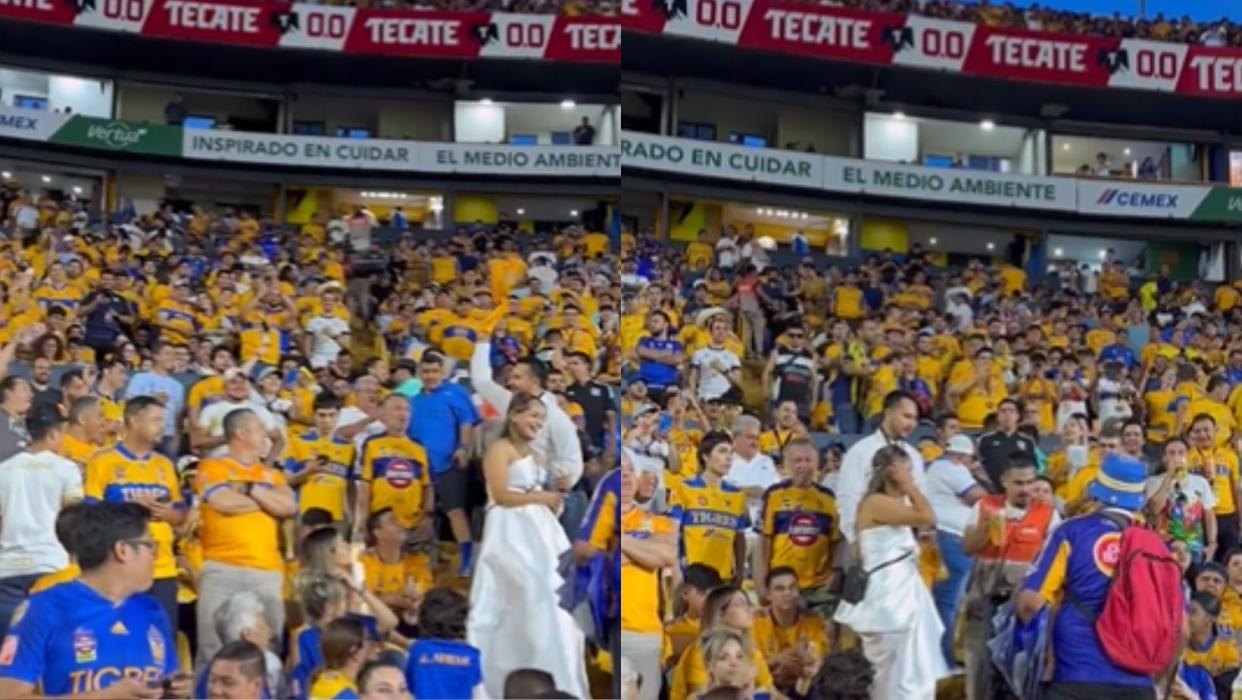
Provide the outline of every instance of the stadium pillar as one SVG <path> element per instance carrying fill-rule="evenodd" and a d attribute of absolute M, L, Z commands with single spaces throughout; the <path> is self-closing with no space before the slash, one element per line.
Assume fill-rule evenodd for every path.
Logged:
<path fill-rule="evenodd" d="M 669 79 L 668 99 L 664 101 L 664 135 L 676 136 L 678 132 L 677 128 L 681 87 L 680 89 L 679 83 L 676 78 Z"/>
<path fill-rule="evenodd" d="M 659 194 L 659 212 L 657 229 L 656 233 L 658 238 L 666 241 L 670 239 L 671 234 L 669 196 L 668 191 L 661 191 Z"/>
<path fill-rule="evenodd" d="M 285 222 L 287 210 L 288 190 L 286 183 L 281 182 L 275 195 L 273 219 L 278 225 Z"/>
<path fill-rule="evenodd" d="M 1225 243 L 1225 281 L 1229 283 L 1242 278 L 1242 261 L 1240 257 L 1242 250 L 1238 243 L 1231 241 Z"/>

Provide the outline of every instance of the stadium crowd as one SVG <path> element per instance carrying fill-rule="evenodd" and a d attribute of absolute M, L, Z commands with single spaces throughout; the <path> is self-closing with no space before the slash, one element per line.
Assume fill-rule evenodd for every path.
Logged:
<path fill-rule="evenodd" d="M 1197 21 L 1185 14 L 1181 18 L 1167 17 L 1161 12 L 1150 18 L 1127 16 L 1119 12 L 1103 15 L 1058 8 L 1036 3 L 1021 7 L 1008 2 L 944 0 L 829 0 L 829 3 L 869 10 L 912 13 L 936 18 L 980 23 L 988 26 L 1022 28 L 1046 32 L 1099 35 L 1123 38 L 1135 38 L 1214 46 L 1242 46 L 1242 27 L 1226 17 L 1212 21 Z"/>
<path fill-rule="evenodd" d="M 1239 460 L 1242 435 L 1242 285 L 1173 280 L 1166 268 L 1136 274 L 1110 255 L 1093 271 L 1028 280 L 1021 239 L 1001 258 L 946 270 L 928 250 L 875 254 L 848 268 L 809 255 L 782 266 L 749 228 L 727 227 L 681 246 L 629 233 L 621 237 L 623 469 L 634 472 L 633 502 L 622 496 L 622 530 L 667 548 L 629 556 L 623 567 L 622 652 L 641 676 L 643 699 L 758 697 L 923 699 L 934 697 L 1003 698 L 1228 698 L 1242 665 L 1242 565 Z M 677 565 L 667 567 L 654 555 L 676 548 Z M 1121 571 L 1139 584 L 1109 585 Z M 1160 652 L 1136 662 L 1136 646 Z"/>
<path fill-rule="evenodd" d="M 472 225 L 443 240 L 401 232 L 382 245 L 367 246 L 372 227 L 350 227 L 341 216 L 288 229 L 248 212 L 162 209 L 103 225 L 46 193 L 13 192 L 7 203 L 0 259 L 0 672 L 0 698 L 360 698 L 585 697 L 618 695 L 608 687 L 619 568 L 616 378 L 617 268 L 608 236 L 574 227 L 538 234 Z"/>

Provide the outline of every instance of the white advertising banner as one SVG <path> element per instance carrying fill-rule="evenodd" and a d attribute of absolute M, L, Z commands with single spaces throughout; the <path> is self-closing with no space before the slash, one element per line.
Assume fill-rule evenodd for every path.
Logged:
<path fill-rule="evenodd" d="M 1076 202 L 1075 180 L 1067 178 L 1020 175 L 974 170 L 924 167 L 853 159 L 825 157 L 826 165 L 825 189 L 886 196 L 987 205 L 1070 211 L 1074 210 Z"/>
<path fill-rule="evenodd" d="M 579 146 L 523 146 L 478 144 L 420 143 L 421 154 L 419 171 L 481 175 L 521 175 L 563 177 L 620 177 L 621 151 L 615 147 Z"/>
<path fill-rule="evenodd" d="M 1150 184 L 1111 180 L 1085 180 L 1078 181 L 1078 210 L 1083 213 L 1138 217 L 1188 219 L 1213 189 L 1209 186 L 1162 184 Z"/>
<path fill-rule="evenodd" d="M 789 151 L 745 147 L 707 141 L 666 137 L 636 132 L 622 131 L 622 165 L 678 173 L 685 175 L 736 180 L 819 189 L 824 188 L 824 157 Z"/>
<path fill-rule="evenodd" d="M 189 158 L 269 165 L 483 175 L 512 175 L 582 177 L 620 177 L 620 150 L 614 147 L 574 146 L 525 146 L 437 143 L 381 139 L 357 139 L 186 129 L 183 133 L 183 156 Z"/>
<path fill-rule="evenodd" d="M 0 138 L 46 141 L 70 119 L 72 115 L 39 110 L 6 107 L 0 106 Z"/>
<path fill-rule="evenodd" d="M 622 165 L 702 177 L 719 178 L 831 191 L 997 206 L 1073 211 L 1076 203 L 1075 180 L 1066 178 L 1031 176 L 972 170 L 932 168 L 826 156 L 774 149 L 752 148 L 712 142 L 665 137 L 627 131 L 622 134 Z"/>

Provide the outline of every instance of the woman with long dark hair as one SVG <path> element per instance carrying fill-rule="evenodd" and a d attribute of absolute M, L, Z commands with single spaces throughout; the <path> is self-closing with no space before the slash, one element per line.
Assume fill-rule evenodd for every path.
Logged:
<path fill-rule="evenodd" d="M 572 616 L 562 606 L 559 592 L 565 583 L 560 562 L 570 553 L 570 544 L 557 518 L 565 499 L 562 493 L 542 490 L 543 475 L 532 454 L 531 443 L 545 421 L 546 410 L 540 399 L 520 391 L 510 399 L 502 435 L 488 447 L 483 460 L 489 501 L 482 542 L 478 552 L 470 598 L 471 610 L 468 621 L 468 642 L 481 652 L 484 684 L 490 697 L 503 697 L 503 681 L 514 669 L 533 668 L 548 672 L 555 678 L 557 687 L 575 697 L 589 697 L 584 664 L 584 637 Z"/>

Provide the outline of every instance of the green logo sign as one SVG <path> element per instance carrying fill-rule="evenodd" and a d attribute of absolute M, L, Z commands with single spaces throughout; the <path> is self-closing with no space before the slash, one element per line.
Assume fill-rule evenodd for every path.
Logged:
<path fill-rule="evenodd" d="M 1191 214 L 1191 219 L 1238 222 L 1242 220 L 1242 188 L 1235 188 L 1218 186 L 1211 189 Z"/>
<path fill-rule="evenodd" d="M 141 141 L 147 132 L 146 128 L 129 124 L 125 122 L 114 121 L 106 124 L 91 125 L 87 127 L 86 138 L 110 148 L 120 150 L 129 149 Z"/>
<path fill-rule="evenodd" d="M 181 130 L 175 127 L 115 120 L 109 120 L 75 115 L 50 137 L 51 143 L 88 148 L 167 156 L 181 156 Z"/>

